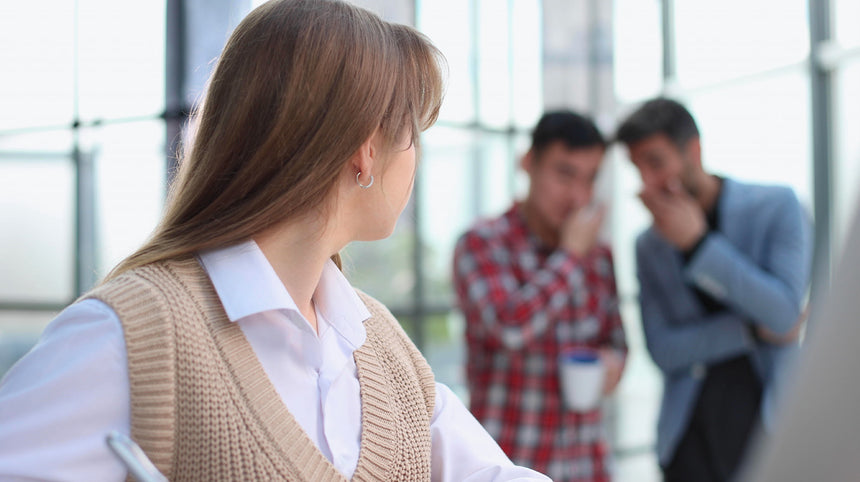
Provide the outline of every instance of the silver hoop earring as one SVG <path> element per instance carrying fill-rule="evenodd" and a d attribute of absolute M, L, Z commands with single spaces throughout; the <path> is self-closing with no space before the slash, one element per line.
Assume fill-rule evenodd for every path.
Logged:
<path fill-rule="evenodd" d="M 360 188 L 365 189 L 366 189 L 372 186 L 374 182 L 374 178 L 373 175 L 370 175 L 370 182 L 366 185 L 362 184 L 359 179 L 361 173 L 359 170 L 356 175 L 356 182 Z"/>

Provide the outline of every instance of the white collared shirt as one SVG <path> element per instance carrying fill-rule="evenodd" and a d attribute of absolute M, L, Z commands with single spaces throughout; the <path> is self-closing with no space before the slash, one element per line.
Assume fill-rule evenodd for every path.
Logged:
<path fill-rule="evenodd" d="M 104 444 L 105 435 L 112 430 L 130 434 L 129 390 L 125 344 L 121 325 L 114 311 L 100 301 L 91 299 L 73 304 L 48 325 L 36 347 L 8 372 L 0 387 L 0 480 L 123 480 L 127 472 Z M 283 402 L 316 445 L 341 473 L 350 478 L 356 467 L 360 449 L 361 415 L 359 387 L 353 353 L 367 338 L 363 323 L 371 315 L 335 264 L 328 261 L 313 297 L 318 321 L 318 334 L 300 313 L 293 300 L 256 244 L 252 241 L 232 247 L 200 254 L 199 258 L 211 280 L 230 320 L 238 323 Z M 431 423 L 431 472 L 433 480 L 549 480 L 538 473 L 514 465 L 447 386 L 437 384 L 436 404 Z"/>

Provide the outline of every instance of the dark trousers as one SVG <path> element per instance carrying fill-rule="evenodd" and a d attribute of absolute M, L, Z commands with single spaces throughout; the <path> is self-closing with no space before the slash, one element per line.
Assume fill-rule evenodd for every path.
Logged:
<path fill-rule="evenodd" d="M 762 386 L 747 356 L 743 356 L 713 365 L 709 369 L 689 424 L 669 464 L 663 468 L 665 482 L 720 482 L 731 481 L 743 461 L 751 438 L 758 429 Z"/>

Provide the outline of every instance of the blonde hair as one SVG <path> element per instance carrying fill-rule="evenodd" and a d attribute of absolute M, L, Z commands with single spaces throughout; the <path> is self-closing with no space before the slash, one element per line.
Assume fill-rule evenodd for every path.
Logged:
<path fill-rule="evenodd" d="M 127 270 L 158 261 L 183 257 L 199 251 L 228 246 L 248 239 L 277 224 L 324 206 L 346 161 L 378 129 L 387 148 L 393 148 L 408 132 L 416 144 L 419 133 L 435 123 L 443 95 L 441 54 L 424 35 L 407 26 L 389 23 L 361 8 L 336 0 L 271 0 L 252 11 L 232 33 L 214 69 L 202 105 L 195 115 L 197 124 L 193 142 L 181 162 L 163 218 L 148 241 L 140 249 L 121 262 L 105 279 L 110 279 Z M 339 255 L 332 256 L 340 266 Z"/>

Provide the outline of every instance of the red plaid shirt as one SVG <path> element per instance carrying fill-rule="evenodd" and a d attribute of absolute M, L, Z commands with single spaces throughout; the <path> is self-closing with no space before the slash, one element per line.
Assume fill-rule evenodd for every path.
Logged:
<path fill-rule="evenodd" d="M 572 347 L 613 348 L 626 355 L 625 336 L 620 318 L 611 253 L 608 247 L 601 245 L 585 257 L 579 258 L 565 250 L 548 248 L 528 230 L 519 207 L 515 205 L 499 218 L 481 222 L 458 239 L 454 257 L 454 280 L 460 307 L 467 320 L 466 336 L 468 347 L 467 375 L 470 392 L 470 409 L 515 463 L 541 471 L 557 481 L 609 481 L 608 459 L 609 453 L 599 409 L 586 413 L 577 413 L 564 408 L 557 374 L 559 353 Z"/>

